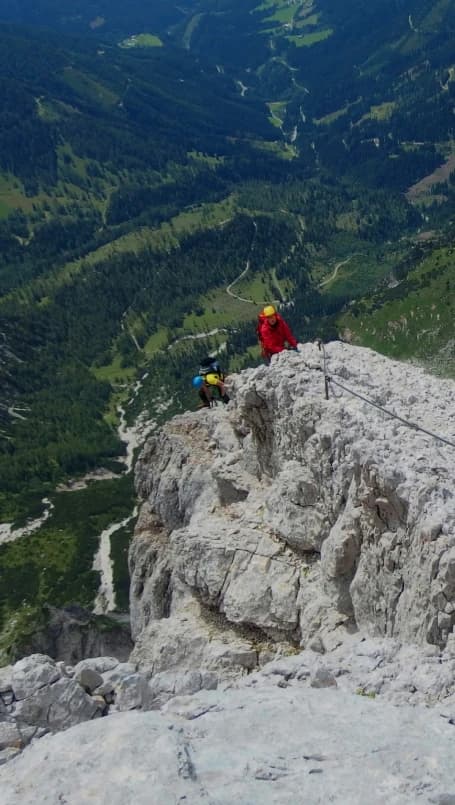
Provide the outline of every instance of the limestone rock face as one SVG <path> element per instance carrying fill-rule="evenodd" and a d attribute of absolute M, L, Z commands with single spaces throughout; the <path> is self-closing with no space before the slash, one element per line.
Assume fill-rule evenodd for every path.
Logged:
<path fill-rule="evenodd" d="M 58 732 L 78 724 L 113 712 L 134 709 L 149 709 L 155 696 L 146 677 L 136 672 L 136 667 L 129 663 L 120 663 L 113 657 L 103 657 L 82 661 L 74 668 L 61 662 L 56 662 L 46 655 L 36 654 L 22 659 L 14 665 L 0 669 L 0 766 L 20 752 L 35 738 L 41 737 L 48 732 Z M 206 686 L 201 684 L 196 690 Z M 175 687 L 169 692 L 173 695 Z"/>
<path fill-rule="evenodd" d="M 87 658 L 114 654 L 120 660 L 127 660 L 132 648 L 132 642 L 128 625 L 107 617 L 99 618 L 80 606 L 74 605 L 60 609 L 47 605 L 47 614 L 46 625 L 31 635 L 22 651 L 29 654 L 41 653 L 68 664 L 74 665 L 81 660 Z"/>
<path fill-rule="evenodd" d="M 0 770 L 0 800 L 7 805 L 58 805 L 63 802 L 79 805 L 174 803 L 233 805 L 292 803 L 336 803 L 340 805 L 427 804 L 448 805 L 455 796 L 455 728 L 447 712 L 406 705 L 397 707 L 359 692 L 355 695 L 342 688 L 343 674 L 335 680 L 328 669 L 311 670 L 311 651 L 267 667 L 267 673 L 256 673 L 223 691 L 208 691 L 175 697 L 158 713 L 124 713 L 78 726 L 58 735 L 46 736 Z M 369 644 L 363 659 L 365 666 L 374 664 L 380 654 Z"/>
<path fill-rule="evenodd" d="M 112 655 L 57 662 L 41 652 L 0 670 L 0 765 L 12 761 L 0 775 L 0 803 L 97 803 L 150 802 L 150 790 L 157 802 L 270 802 L 409 803 L 419 801 L 447 805 L 455 800 L 453 753 L 455 746 L 455 448 L 432 437 L 429 430 L 455 443 L 455 383 L 431 378 L 415 367 L 394 363 L 374 353 L 337 343 L 327 346 L 331 396 L 325 400 L 321 353 L 315 344 L 275 357 L 271 364 L 230 378 L 230 405 L 177 417 L 148 441 L 137 464 L 136 479 L 141 506 L 130 554 L 132 632 L 136 645 L 127 663 Z M 75 642 L 64 637 L 62 645 L 73 651 Z M 403 418 L 425 429 L 406 427 Z M 71 728 L 63 737 L 49 734 Z"/>
<path fill-rule="evenodd" d="M 336 343 L 326 346 L 328 371 L 333 381 L 329 400 L 325 400 L 322 353 L 312 343 L 275 357 L 270 366 L 245 371 L 230 379 L 231 404 L 175 418 L 148 441 L 136 467 L 137 488 L 142 504 L 130 555 L 132 632 L 136 643 L 131 659 L 152 675 L 204 669 L 223 677 L 245 673 L 269 660 L 276 650 L 310 646 L 329 651 L 355 632 L 444 647 L 455 625 L 455 449 L 379 410 L 379 406 L 455 442 L 454 382 L 430 377 L 417 368 L 388 360 L 369 350 Z M 336 382 L 370 400 L 373 405 L 339 387 Z"/>

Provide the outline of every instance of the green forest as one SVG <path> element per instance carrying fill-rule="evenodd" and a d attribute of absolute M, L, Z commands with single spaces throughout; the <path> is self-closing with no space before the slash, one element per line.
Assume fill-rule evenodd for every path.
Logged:
<path fill-rule="evenodd" d="M 100 2 L 94 18 L 92 5 L 79 0 L 79 22 L 69 25 L 64 3 L 20 1 L 0 18 L 1 109 L 0 126 L 0 522 L 20 527 L 43 512 L 43 497 L 55 506 L 48 520 L 32 535 L 0 545 L 0 650 L 4 659 L 18 654 L 35 625 L 43 621 L 46 603 L 92 605 L 100 579 L 91 564 L 101 529 L 131 513 L 134 502 L 131 474 L 124 474 L 124 443 L 119 439 L 119 405 L 124 405 L 129 425 L 142 413 L 160 423 L 174 414 L 198 406 L 190 382 L 202 355 L 222 347 L 226 372 L 259 362 L 254 321 L 262 305 L 272 300 L 284 310 L 299 340 L 345 338 L 399 357 L 416 358 L 433 370 L 452 371 L 454 201 L 452 39 L 455 3 L 443 0 L 436 20 L 422 0 L 411 2 L 416 31 L 409 27 L 409 10 L 374 1 L 363 16 L 353 0 L 343 6 L 320 0 L 309 17 L 305 2 L 286 9 L 281 0 L 266 3 L 193 0 L 185 10 L 170 3 L 125 7 Z M 112 546 L 119 610 L 128 609 L 126 552 L 132 526 L 117 531 Z M 76 492 L 61 492 L 61 485 L 102 468 L 113 477 Z M 141 32 L 160 37 L 163 47 L 124 47 L 124 40 Z M 432 336 L 417 343 L 417 329 L 430 320 L 432 305 L 441 313 Z"/>

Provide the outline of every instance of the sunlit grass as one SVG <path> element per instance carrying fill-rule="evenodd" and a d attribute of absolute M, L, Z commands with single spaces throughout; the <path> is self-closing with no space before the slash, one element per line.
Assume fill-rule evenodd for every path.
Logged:
<path fill-rule="evenodd" d="M 312 14 L 302 19 L 294 19 L 294 28 L 300 29 L 300 28 L 316 26 L 318 24 L 320 15 L 318 14 Z"/>
<path fill-rule="evenodd" d="M 92 372 L 97 379 L 102 381 L 106 381 L 110 383 L 128 382 L 135 376 L 135 368 L 121 365 L 121 355 L 116 355 L 113 360 L 109 365 L 98 367 L 92 367 Z"/>
<path fill-rule="evenodd" d="M 38 280 L 39 292 L 44 297 L 48 292 L 52 293 L 57 288 L 73 281 L 76 274 L 83 270 L 116 256 L 126 253 L 138 253 L 149 248 L 163 252 L 172 250 L 178 246 L 180 237 L 202 229 L 208 229 L 213 228 L 227 221 L 234 216 L 236 209 L 236 198 L 232 195 L 217 203 L 204 204 L 183 212 L 156 228 L 148 227 L 141 227 L 98 248 L 81 258 L 67 263 L 62 267 Z"/>
<path fill-rule="evenodd" d="M 168 342 L 169 338 L 169 333 L 167 329 L 163 327 L 149 337 L 144 347 L 144 352 L 147 357 L 151 357 L 155 353 L 164 347 L 165 347 Z"/>
<path fill-rule="evenodd" d="M 371 106 L 369 112 L 362 116 L 362 118 L 357 122 L 360 123 L 368 119 L 372 119 L 380 121 L 390 119 L 393 113 L 397 106 L 396 102 L 386 102 L 375 106 Z"/>
<path fill-rule="evenodd" d="M 64 81 L 73 89 L 77 92 L 90 99 L 95 101 L 103 106 L 110 107 L 116 106 L 120 100 L 119 96 L 100 82 L 95 80 L 90 76 L 82 72 L 71 67 L 66 67 L 63 72 Z"/>
<path fill-rule="evenodd" d="M 32 210 L 34 202 L 41 197 L 27 197 L 19 180 L 11 174 L 0 174 L 0 203 L 7 214 L 16 209 L 28 212 Z"/>
<path fill-rule="evenodd" d="M 325 40 L 330 37 L 333 33 L 333 29 L 328 28 L 324 30 L 315 32 L 310 34 L 306 34 L 302 36 L 289 35 L 287 39 L 292 42 L 298 47 L 310 47 L 320 42 Z"/>
<path fill-rule="evenodd" d="M 11 207 L 3 200 L 2 200 L 0 196 L 0 219 L 1 219 L 7 218 L 11 211 Z"/>
<path fill-rule="evenodd" d="M 404 358 L 414 358 L 430 365 L 435 371 L 443 371 L 445 375 L 455 376 L 455 360 L 450 349 L 446 354 L 444 350 L 454 339 L 453 323 L 455 314 L 453 269 L 450 250 L 443 248 L 435 251 L 420 263 L 398 285 L 383 292 L 380 296 L 362 300 L 354 316 L 350 311 L 340 318 L 339 327 L 350 332 L 355 342 L 370 347 L 393 357 Z"/>
<path fill-rule="evenodd" d="M 355 105 L 355 103 L 348 104 L 322 117 L 317 119 L 313 119 L 313 122 L 317 125 L 329 125 L 333 122 L 347 113 L 351 107 Z"/>
<path fill-rule="evenodd" d="M 298 156 L 298 150 L 294 145 L 281 140 L 277 141 L 254 141 L 253 144 L 257 149 L 271 153 L 284 160 L 292 160 Z"/>
<path fill-rule="evenodd" d="M 287 23 L 291 23 L 294 18 L 298 6 L 290 5 L 286 4 L 286 5 L 276 8 L 273 14 L 267 17 L 267 21 L 271 21 L 278 22 L 283 24 Z"/>
<path fill-rule="evenodd" d="M 270 113 L 269 121 L 275 126 L 279 128 L 283 125 L 287 105 L 286 102 L 279 101 L 277 102 L 269 102 L 266 104 L 269 109 Z"/>
<path fill-rule="evenodd" d="M 155 47 L 163 47 L 163 42 L 159 37 L 153 34 L 147 33 L 142 33 L 137 35 L 133 35 L 120 43 L 120 47 L 125 48 L 131 48 L 140 47 L 144 48 Z"/>

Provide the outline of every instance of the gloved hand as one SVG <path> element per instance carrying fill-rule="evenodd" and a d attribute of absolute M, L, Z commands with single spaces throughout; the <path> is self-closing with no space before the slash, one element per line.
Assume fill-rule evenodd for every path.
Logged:
<path fill-rule="evenodd" d="M 221 398 L 223 402 L 223 403 L 227 404 L 230 400 L 229 395 L 225 393 Z"/>

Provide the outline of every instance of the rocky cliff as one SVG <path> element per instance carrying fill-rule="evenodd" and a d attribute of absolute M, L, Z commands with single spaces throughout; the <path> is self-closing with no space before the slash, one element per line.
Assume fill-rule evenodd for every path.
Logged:
<path fill-rule="evenodd" d="M 370 351 L 334 342 L 326 347 L 330 395 L 326 400 L 322 352 L 312 343 L 273 359 L 271 364 L 230 377 L 230 405 L 177 417 L 147 441 L 135 470 L 141 510 L 131 548 L 131 623 L 135 645 L 128 664 L 107 656 L 69 667 L 38 654 L 2 671 L 0 678 L 0 764 L 11 758 L 30 742 L 34 744 L 0 771 L 0 803 L 42 803 L 182 802 L 239 803 L 293 801 L 355 803 L 455 803 L 455 634 L 455 464 L 455 383 L 430 377 L 416 367 L 395 363 Z M 110 767 L 110 780 L 99 781 L 99 767 Z M 42 735 L 79 724 L 64 736 Z M 124 710 L 162 710 L 158 713 L 124 714 Z M 64 776 L 69 762 L 78 772 Z"/>
<path fill-rule="evenodd" d="M 406 642 L 446 646 L 455 622 L 455 533 L 454 468 L 455 448 L 403 423 L 402 419 L 455 442 L 454 382 L 435 380 L 414 367 L 390 361 L 370 351 L 334 342 L 327 347 L 327 369 L 331 377 L 372 404 L 331 383 L 329 400 L 325 399 L 321 352 L 315 344 L 276 357 L 270 366 L 247 371 L 231 378 L 232 403 L 228 407 L 177 417 L 147 443 L 136 469 L 141 512 L 131 552 L 131 610 L 136 663 L 155 676 L 172 668 L 173 673 L 193 667 L 227 671 L 250 670 L 266 661 L 274 651 L 313 647 L 320 651 L 335 647 L 353 632 L 393 637 Z M 401 420 L 385 413 L 378 406 L 396 414 Z"/>

